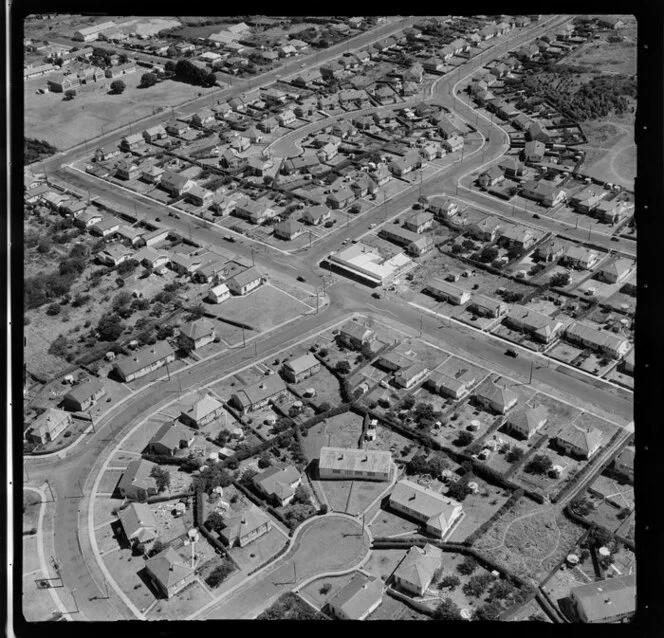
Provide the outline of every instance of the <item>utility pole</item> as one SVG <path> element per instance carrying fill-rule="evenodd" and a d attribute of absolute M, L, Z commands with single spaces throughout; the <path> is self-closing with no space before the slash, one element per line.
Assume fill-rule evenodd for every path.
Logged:
<path fill-rule="evenodd" d="M 252 266 L 256 265 L 255 264 L 254 253 L 254 248 L 250 246 L 252 261 Z"/>
<path fill-rule="evenodd" d="M 243 348 L 246 347 L 245 329 L 243 325 L 242 327 L 243 344 Z"/>
<path fill-rule="evenodd" d="M 25 473 L 27 477 L 28 482 L 29 481 L 31 480 L 27 467 L 27 463 L 26 465 L 24 461 L 24 463 L 23 465 Z"/>
<path fill-rule="evenodd" d="M 93 432 L 96 433 L 96 431 L 93 416 L 92 418 L 91 412 L 92 411 L 88 410 L 88 416 L 90 417 L 91 425 L 92 423 Z"/>
<path fill-rule="evenodd" d="M 423 317 L 420 313 L 420 325 L 419 336 L 421 339 L 423 332 Z"/>

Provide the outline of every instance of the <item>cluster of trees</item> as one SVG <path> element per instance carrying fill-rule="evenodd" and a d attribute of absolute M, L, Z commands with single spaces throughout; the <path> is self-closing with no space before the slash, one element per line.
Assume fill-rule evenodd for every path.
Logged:
<path fill-rule="evenodd" d="M 32 138 L 24 138 L 24 166 L 41 160 L 58 152 L 57 148 L 44 140 L 39 140 Z"/>
<path fill-rule="evenodd" d="M 279 597 L 279 599 L 257 617 L 257 620 L 326 620 L 325 616 L 316 611 L 295 594 L 291 592 L 288 592 Z"/>
<path fill-rule="evenodd" d="M 159 465 L 155 465 L 152 469 L 150 475 L 155 481 L 158 491 L 162 492 L 170 488 L 170 483 L 171 479 L 169 470 Z"/>
<path fill-rule="evenodd" d="M 477 560 L 473 557 L 468 555 L 464 559 L 457 567 L 457 570 L 460 574 L 468 576 L 474 572 L 478 565 Z"/>
<path fill-rule="evenodd" d="M 197 85 L 205 87 L 213 87 L 216 83 L 216 79 L 214 75 L 206 70 L 200 68 L 188 60 L 183 59 L 175 63 L 172 61 L 168 61 L 165 66 L 166 70 L 174 73 L 175 77 L 179 80 L 185 81 Z"/>
<path fill-rule="evenodd" d="M 571 279 L 569 274 L 565 272 L 561 272 L 553 275 L 550 280 L 550 285 L 553 287 L 564 287 L 570 284 Z"/>
<path fill-rule="evenodd" d="M 193 480 L 193 486 L 195 491 L 201 490 L 209 494 L 216 487 L 220 487 L 224 488 L 229 486 L 232 482 L 232 477 L 229 472 L 218 465 L 213 464 L 208 466 L 197 476 Z"/>
<path fill-rule="evenodd" d="M 206 583 L 212 588 L 216 588 L 227 579 L 230 574 L 236 569 L 232 561 L 228 557 L 224 557 L 221 564 L 214 568 L 206 579 Z"/>
<path fill-rule="evenodd" d="M 148 88 L 155 85 L 158 80 L 156 74 L 149 72 L 142 75 L 138 88 Z"/>
<path fill-rule="evenodd" d="M 429 475 L 433 477 L 440 477 L 443 471 L 449 467 L 449 463 L 442 457 L 438 455 L 433 455 L 429 458 L 424 454 L 420 454 L 412 457 L 412 459 L 406 464 L 405 468 L 407 475 Z"/>
<path fill-rule="evenodd" d="M 454 445 L 458 447 L 464 447 L 468 445 L 473 442 L 474 438 L 472 434 L 466 430 L 460 430 L 456 438 L 453 442 Z"/>
<path fill-rule="evenodd" d="M 110 86 L 111 93 L 116 94 L 122 94 L 126 88 L 126 85 L 124 81 L 118 79 L 113 81 Z"/>
<path fill-rule="evenodd" d="M 115 313 L 106 313 L 100 318 L 96 328 L 100 341 L 116 341 L 122 334 L 126 326 L 123 324 L 119 315 Z"/>
<path fill-rule="evenodd" d="M 550 457 L 544 454 L 537 454 L 528 462 L 524 469 L 528 473 L 542 475 L 550 471 L 553 466 L 553 463 Z"/>

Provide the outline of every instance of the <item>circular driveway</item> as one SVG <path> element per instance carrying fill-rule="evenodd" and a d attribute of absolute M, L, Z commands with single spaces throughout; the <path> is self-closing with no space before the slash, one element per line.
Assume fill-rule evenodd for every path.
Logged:
<path fill-rule="evenodd" d="M 275 567 L 267 572 L 259 573 L 256 578 L 241 586 L 206 614 L 206 618 L 238 619 L 248 616 L 265 607 L 267 601 L 293 589 L 295 585 L 315 575 L 351 569 L 363 560 L 370 548 L 370 539 L 360 523 L 348 517 L 332 514 L 312 519 L 305 524 L 289 551 L 275 563 Z"/>

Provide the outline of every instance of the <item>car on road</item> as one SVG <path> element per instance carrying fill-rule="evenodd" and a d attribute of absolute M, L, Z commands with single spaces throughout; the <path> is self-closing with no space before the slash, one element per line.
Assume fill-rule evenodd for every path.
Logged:
<path fill-rule="evenodd" d="M 156 222 L 160 222 L 160 218 L 158 217 L 156 217 L 155 220 Z"/>
<path fill-rule="evenodd" d="M 334 225 L 333 221 L 327 221 L 329 222 L 325 222 L 324 227 L 329 228 L 330 228 Z"/>
<path fill-rule="evenodd" d="M 369 226 L 370 229 L 372 229 L 376 227 L 376 223 L 371 223 Z"/>
<path fill-rule="evenodd" d="M 618 237 L 612 236 L 610 240 L 611 241 L 615 242 L 619 242 L 620 241 Z"/>
<path fill-rule="evenodd" d="M 234 236 L 224 236 L 224 239 L 227 241 L 231 242 L 235 242 L 236 240 Z"/>
<path fill-rule="evenodd" d="M 297 277 L 297 281 L 301 282 L 305 282 L 307 280 L 302 276 L 301 275 Z"/>
<path fill-rule="evenodd" d="M 371 296 L 376 299 L 381 299 L 381 294 L 378 292 L 373 292 Z"/>
<path fill-rule="evenodd" d="M 347 238 L 342 241 L 342 245 L 346 245 L 350 240 L 350 238 Z"/>
<path fill-rule="evenodd" d="M 533 213 L 533 218 L 537 219 L 541 219 L 540 218 L 539 214 L 535 213 L 534 215 Z"/>
<path fill-rule="evenodd" d="M 505 355 L 513 358 L 517 358 L 518 357 L 518 353 L 513 349 L 510 348 L 505 351 Z"/>

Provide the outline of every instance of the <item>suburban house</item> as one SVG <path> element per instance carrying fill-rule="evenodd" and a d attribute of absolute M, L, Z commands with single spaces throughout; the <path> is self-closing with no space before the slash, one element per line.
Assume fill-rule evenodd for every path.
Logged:
<path fill-rule="evenodd" d="M 204 319 L 198 320 L 186 323 L 179 327 L 179 338 L 185 350 L 196 350 L 214 341 L 216 334 L 214 326 Z"/>
<path fill-rule="evenodd" d="M 228 287 L 225 283 L 222 283 L 209 289 L 207 296 L 207 299 L 213 303 L 217 304 L 223 302 L 231 297 L 231 293 Z"/>
<path fill-rule="evenodd" d="M 328 195 L 326 202 L 329 207 L 333 209 L 340 209 L 346 207 L 352 201 L 355 199 L 355 194 L 349 187 L 345 187 Z"/>
<path fill-rule="evenodd" d="M 423 596 L 427 591 L 433 580 L 436 571 L 440 568 L 442 560 L 442 550 L 428 543 L 424 547 L 412 546 L 401 561 L 392 575 L 396 586 L 414 596 Z"/>
<path fill-rule="evenodd" d="M 406 368 L 403 368 L 394 375 L 394 382 L 396 386 L 407 389 L 411 388 L 424 379 L 429 374 L 429 368 L 425 365 L 420 363 L 416 363 Z"/>
<path fill-rule="evenodd" d="M 286 126 L 294 123 L 297 119 L 295 115 L 292 110 L 288 109 L 276 115 L 277 122 L 282 126 Z"/>
<path fill-rule="evenodd" d="M 118 238 L 121 240 L 125 240 L 129 242 L 134 247 L 139 245 L 143 241 L 143 237 L 144 231 L 127 225 L 122 225 L 118 231 Z"/>
<path fill-rule="evenodd" d="M 484 408 L 491 410 L 500 414 L 505 414 L 519 401 L 519 396 L 513 391 L 508 388 L 501 387 L 492 382 L 488 381 L 480 386 L 476 391 L 474 396 L 476 401 Z"/>
<path fill-rule="evenodd" d="M 543 142 L 536 140 L 527 141 L 524 147 L 523 156 L 524 160 L 529 163 L 540 163 L 544 158 L 546 147 Z"/>
<path fill-rule="evenodd" d="M 214 193 L 197 185 L 193 185 L 188 191 L 184 193 L 185 200 L 195 206 L 205 206 L 210 204 L 214 198 Z"/>
<path fill-rule="evenodd" d="M 395 372 L 413 365 L 415 361 L 407 356 L 396 351 L 391 351 L 379 357 L 374 364 L 377 367 L 390 372 Z"/>
<path fill-rule="evenodd" d="M 624 201 L 616 202 L 615 200 L 611 201 L 601 200 L 594 209 L 593 214 L 600 220 L 611 224 L 615 224 L 622 220 L 634 211 L 634 205 Z"/>
<path fill-rule="evenodd" d="M 180 275 L 192 275 L 201 267 L 201 259 L 194 255 L 182 253 L 176 253 L 171 256 L 169 263 L 169 267 L 175 272 Z"/>
<path fill-rule="evenodd" d="M 532 180 L 523 185 L 521 196 L 538 202 L 547 207 L 553 207 L 565 201 L 567 197 L 566 192 L 561 188 L 552 182 L 544 180 L 537 181 Z"/>
<path fill-rule="evenodd" d="M 236 295 L 245 295 L 257 288 L 266 280 L 266 276 L 256 267 L 252 267 L 231 277 L 225 282 L 231 292 Z"/>
<path fill-rule="evenodd" d="M 468 369 L 460 368 L 455 373 L 449 374 L 444 370 L 434 370 L 427 380 L 425 385 L 431 390 L 436 393 L 444 396 L 448 396 L 455 399 L 459 399 L 468 393 L 473 384 L 476 382 L 476 375 Z"/>
<path fill-rule="evenodd" d="M 498 218 L 492 216 L 488 216 L 481 220 L 468 226 L 468 233 L 475 238 L 484 242 L 495 242 L 503 227 Z"/>
<path fill-rule="evenodd" d="M 323 446 L 319 452 L 319 479 L 360 480 L 385 481 L 389 480 L 392 464 L 391 452 L 387 451 L 333 447 Z"/>
<path fill-rule="evenodd" d="M 538 312 L 521 305 L 513 305 L 504 321 L 510 328 L 520 331 L 526 332 L 536 341 L 544 343 L 548 343 L 556 337 L 563 326 L 561 322 L 547 315 Z"/>
<path fill-rule="evenodd" d="M 240 513 L 229 517 L 224 520 L 224 526 L 219 535 L 228 547 L 232 547 L 236 546 L 243 547 L 271 530 L 271 522 L 268 516 L 260 509 L 252 504 L 248 504 L 247 508 Z"/>
<path fill-rule="evenodd" d="M 164 423 L 157 431 L 148 443 L 147 447 L 149 451 L 155 454 L 174 457 L 181 450 L 189 448 L 193 442 L 194 438 L 194 433 L 188 428 L 176 422 L 172 423 Z"/>
<path fill-rule="evenodd" d="M 321 367 L 320 361 L 310 353 L 306 354 L 286 362 L 282 365 L 282 372 L 287 381 L 293 383 L 297 383 L 306 378 L 311 376 L 319 371 Z"/>
<path fill-rule="evenodd" d="M 89 409 L 98 399 L 106 394 L 106 389 L 98 378 L 92 380 L 74 387 L 64 395 L 62 405 L 66 408 L 73 411 L 84 411 Z"/>
<path fill-rule="evenodd" d="M 256 225 L 259 225 L 272 218 L 276 215 L 275 211 L 264 202 L 255 201 L 247 197 L 236 201 L 233 214 L 238 217 L 244 219 Z"/>
<path fill-rule="evenodd" d="M 412 255 L 419 256 L 431 250 L 435 245 L 434 241 L 430 237 L 421 235 L 401 227 L 392 227 L 386 226 L 381 229 L 379 233 L 379 237 L 386 239 L 400 246 L 405 247 L 406 251 Z"/>
<path fill-rule="evenodd" d="M 456 202 L 444 196 L 433 196 L 426 207 L 433 213 L 436 218 L 446 218 L 451 217 L 458 213 L 459 207 Z"/>
<path fill-rule="evenodd" d="M 495 165 L 479 175 L 478 182 L 482 188 L 487 189 L 500 183 L 505 179 L 503 172 L 499 166 Z"/>
<path fill-rule="evenodd" d="M 158 228 L 154 230 L 149 232 L 144 235 L 144 240 L 147 247 L 149 247 L 167 239 L 169 234 L 169 230 L 165 228 Z"/>
<path fill-rule="evenodd" d="M 144 503 L 130 503 L 127 507 L 121 510 L 118 514 L 119 520 L 126 538 L 129 543 L 138 542 L 144 544 L 154 541 L 158 536 L 157 524 L 151 511 L 148 505 Z"/>
<path fill-rule="evenodd" d="M 132 500 L 145 501 L 148 497 L 157 495 L 158 491 L 155 479 L 151 475 L 153 468 L 158 467 L 157 464 L 141 459 L 130 461 L 119 481 L 117 487 L 119 492 L 122 497 Z"/>
<path fill-rule="evenodd" d="M 286 240 L 291 240 L 299 236 L 304 233 L 304 226 L 297 221 L 292 219 L 287 219 L 274 227 L 274 236 Z"/>
<path fill-rule="evenodd" d="M 175 353 L 169 343 L 165 341 L 161 341 L 152 346 L 144 348 L 115 362 L 113 368 L 116 373 L 122 381 L 129 382 L 141 377 L 162 366 L 175 360 Z"/>
<path fill-rule="evenodd" d="M 555 441 L 558 447 L 570 456 L 579 457 L 587 459 L 594 455 L 601 446 L 603 439 L 603 435 L 602 431 L 596 428 L 588 427 L 582 427 L 571 423 L 556 436 Z"/>
<path fill-rule="evenodd" d="M 165 129 L 162 125 L 158 125 L 147 129 L 142 133 L 143 137 L 146 142 L 153 142 L 160 139 L 166 138 L 168 134 Z"/>
<path fill-rule="evenodd" d="M 324 205 L 317 205 L 305 210 L 301 218 L 304 222 L 310 225 L 318 225 L 330 219 L 331 215 L 331 211 Z"/>
<path fill-rule="evenodd" d="M 249 412 L 257 410 L 282 397 L 287 394 L 287 387 L 282 379 L 277 375 L 271 375 L 257 381 L 252 384 L 246 386 L 231 396 L 230 403 L 239 410 L 243 412 Z"/>
<path fill-rule="evenodd" d="M 209 108 L 205 107 L 196 112 L 191 118 L 191 122 L 195 127 L 201 128 L 215 121 L 215 115 L 213 111 Z"/>
<path fill-rule="evenodd" d="M 404 228 L 412 232 L 421 233 L 432 228 L 434 222 L 434 218 L 433 214 L 419 211 L 415 211 L 404 220 Z"/>
<path fill-rule="evenodd" d="M 564 253 L 566 249 L 565 245 L 555 238 L 542 244 L 536 248 L 534 255 L 537 259 L 544 261 L 548 263 L 558 260 Z"/>
<path fill-rule="evenodd" d="M 196 185 L 194 181 L 182 174 L 175 173 L 169 170 L 167 170 L 162 174 L 159 186 L 173 197 L 178 197 L 192 188 Z"/>
<path fill-rule="evenodd" d="M 400 177 L 409 173 L 413 170 L 422 167 L 422 159 L 417 152 L 411 152 L 402 157 L 397 157 L 390 162 L 388 166 L 392 173 Z"/>
<path fill-rule="evenodd" d="M 140 177 L 141 171 L 137 165 L 123 158 L 116 166 L 116 177 L 120 179 L 127 180 L 132 180 Z"/>
<path fill-rule="evenodd" d="M 573 207 L 580 212 L 589 213 L 595 209 L 599 203 L 601 201 L 608 195 L 608 191 L 604 190 L 601 186 L 596 185 L 592 185 L 583 189 L 570 197 L 570 202 Z"/>
<path fill-rule="evenodd" d="M 599 261 L 599 257 L 598 253 L 583 246 L 571 245 L 567 249 L 562 256 L 561 263 L 563 264 L 579 270 L 589 270 Z"/>
<path fill-rule="evenodd" d="M 328 604 L 331 612 L 337 619 L 363 621 L 382 603 L 384 584 L 381 578 L 368 576 L 361 572 L 355 572 L 350 581 L 339 590 L 330 600 Z"/>
<path fill-rule="evenodd" d="M 109 244 L 97 254 L 97 260 L 105 265 L 116 266 L 131 258 L 133 253 L 132 249 L 127 247 L 120 243 L 115 243 Z"/>
<path fill-rule="evenodd" d="M 359 349 L 368 344 L 375 338 L 374 332 L 358 322 L 350 320 L 339 330 L 338 339 L 343 345 L 353 349 Z"/>
<path fill-rule="evenodd" d="M 275 465 L 256 475 L 253 479 L 253 483 L 257 490 L 277 506 L 282 507 L 286 505 L 293 499 L 297 487 L 301 485 L 302 481 L 302 477 L 296 468 L 291 465 Z"/>
<path fill-rule="evenodd" d="M 68 412 L 53 408 L 49 408 L 36 418 L 31 425 L 30 429 L 26 433 L 26 439 L 38 444 L 45 444 L 55 440 L 72 422 L 72 415 Z"/>
<path fill-rule="evenodd" d="M 460 287 L 438 278 L 434 278 L 425 288 L 425 291 L 438 300 L 443 300 L 456 305 L 461 305 L 470 300 L 471 296 L 470 292 Z"/>
<path fill-rule="evenodd" d="M 207 394 L 199 399 L 185 411 L 183 409 L 179 417 L 182 422 L 191 427 L 199 429 L 210 423 L 220 416 L 224 410 L 223 403 L 213 396 Z"/>
<path fill-rule="evenodd" d="M 536 237 L 532 230 L 521 225 L 510 225 L 502 232 L 499 238 L 498 243 L 509 248 L 516 248 L 520 250 L 528 250 L 536 241 Z"/>
<path fill-rule="evenodd" d="M 122 151 L 129 152 L 133 151 L 136 148 L 140 147 L 144 145 L 146 141 L 143 134 L 138 133 L 123 137 L 120 143 L 120 148 Z"/>
<path fill-rule="evenodd" d="M 614 470 L 632 482 L 634 479 L 634 466 L 635 446 L 626 446 L 614 460 L 613 465 Z"/>
<path fill-rule="evenodd" d="M 195 580 L 196 575 L 194 570 L 170 545 L 167 549 L 148 559 L 145 563 L 146 573 L 154 585 L 167 599 L 172 597 L 189 584 Z"/>
<path fill-rule="evenodd" d="M 526 135 L 528 140 L 534 140 L 539 141 L 545 144 L 549 144 L 551 141 L 550 135 L 546 132 L 539 122 L 534 122 L 526 129 Z"/>
<path fill-rule="evenodd" d="M 57 93 L 62 93 L 80 86 L 80 80 L 75 74 L 66 74 L 64 75 L 58 75 L 48 79 L 47 82 L 48 89 L 52 92 Z"/>
<path fill-rule="evenodd" d="M 630 347 L 630 342 L 626 337 L 597 329 L 579 322 L 574 322 L 567 327 L 564 334 L 565 339 L 573 343 L 595 351 L 605 356 L 615 359 L 620 359 L 626 354 Z"/>
<path fill-rule="evenodd" d="M 168 134 L 178 137 L 181 136 L 189 130 L 189 126 L 187 123 L 175 120 L 171 120 L 165 125 L 165 129 Z"/>
<path fill-rule="evenodd" d="M 507 426 L 509 430 L 518 434 L 525 439 L 529 439 L 545 425 L 548 419 L 548 413 L 545 407 L 539 406 L 534 408 L 522 407 L 512 412 L 507 419 Z"/>
<path fill-rule="evenodd" d="M 636 611 L 636 574 L 618 575 L 614 574 L 612 578 L 588 583 L 572 588 L 570 592 L 570 597 L 573 606 L 580 620 L 585 623 L 613 623 L 624 622 L 633 616 Z"/>
<path fill-rule="evenodd" d="M 397 482 L 389 498 L 389 504 L 392 509 L 423 524 L 426 532 L 440 539 L 444 539 L 453 527 L 460 519 L 463 513 L 462 504 L 435 491 L 420 485 L 407 479 L 403 479 Z"/>
<path fill-rule="evenodd" d="M 599 267 L 595 275 L 596 278 L 609 283 L 616 283 L 620 282 L 627 277 L 634 267 L 634 262 L 631 260 L 623 258 L 618 258 Z"/>

